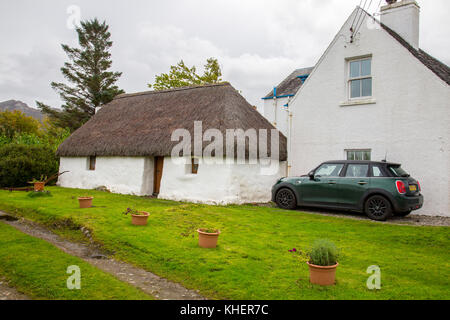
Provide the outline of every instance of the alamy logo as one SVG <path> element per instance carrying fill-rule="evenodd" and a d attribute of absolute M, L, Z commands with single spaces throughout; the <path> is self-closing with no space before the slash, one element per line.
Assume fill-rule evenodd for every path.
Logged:
<path fill-rule="evenodd" d="M 171 155 L 172 162 L 177 165 L 187 164 L 187 157 L 193 155 L 197 160 L 199 164 L 203 163 L 208 165 L 213 164 L 260 164 L 260 175 L 273 175 L 279 172 L 279 132 L 275 129 L 270 129 L 270 144 L 268 141 L 268 130 L 251 128 L 245 131 L 242 129 L 226 129 L 224 135 L 221 130 L 213 128 L 208 129 L 203 133 L 202 121 L 194 121 L 194 134 L 193 141 L 190 131 L 186 129 L 177 129 L 172 132 L 171 142 L 180 142 L 172 148 Z M 210 143 L 203 149 L 203 142 Z"/>
<path fill-rule="evenodd" d="M 366 284 L 368 289 L 371 290 L 380 290 L 381 288 L 381 270 L 379 266 L 373 265 L 369 267 L 368 267 L 366 272 L 369 274 L 372 274 L 367 280 Z"/>
<path fill-rule="evenodd" d="M 66 283 L 69 290 L 80 290 L 81 288 L 81 271 L 78 265 L 72 265 L 67 268 L 67 274 L 72 274 L 68 278 Z"/>

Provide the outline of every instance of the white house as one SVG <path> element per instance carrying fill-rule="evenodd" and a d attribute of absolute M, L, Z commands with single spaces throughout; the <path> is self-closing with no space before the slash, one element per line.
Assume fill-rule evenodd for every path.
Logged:
<path fill-rule="evenodd" d="M 289 103 L 289 112 L 292 116 L 292 131 L 286 135 L 291 137 L 288 148 L 290 152 L 288 159 L 289 175 L 305 174 L 323 161 L 341 159 L 386 160 L 399 163 L 415 178 L 420 181 L 425 199 L 424 208 L 413 213 L 420 214 L 450 216 L 450 68 L 419 48 L 419 27 L 420 7 L 415 0 L 391 1 L 380 9 L 380 22 L 359 7 L 351 14 L 320 59 L 307 79 Z"/>
<path fill-rule="evenodd" d="M 285 173 L 286 139 L 228 83 L 222 84 L 120 95 L 100 110 L 85 124 L 59 146 L 57 153 L 60 158 L 60 171 L 70 171 L 59 177 L 58 185 L 65 187 L 88 189 L 104 187 L 115 193 L 142 195 L 156 195 L 163 199 L 219 204 L 266 202 L 271 200 L 271 187 Z M 230 141 L 227 135 L 229 130 L 242 133 L 244 140 L 243 157 L 239 158 L 239 141 L 234 135 Z M 269 145 L 262 154 L 260 148 L 255 156 L 250 147 L 265 142 Z M 180 136 L 172 137 L 177 129 L 188 134 L 185 142 Z M 172 158 L 174 148 L 181 145 L 191 144 L 191 149 L 179 149 Z M 254 136 L 257 140 L 252 140 L 251 132 L 265 131 L 267 136 Z M 274 158 L 270 168 L 264 161 L 269 155 Z M 269 143 L 272 137 L 279 137 L 279 146 Z M 197 136 L 200 136 L 199 155 L 195 150 Z M 218 148 L 213 148 L 222 138 L 226 138 Z M 231 153 L 227 144 L 231 145 Z"/>
<path fill-rule="evenodd" d="M 262 99 L 264 102 L 263 109 L 263 113 L 266 118 L 272 124 L 282 133 L 287 137 L 288 137 L 291 127 L 291 118 L 289 115 L 289 103 L 312 71 L 313 67 L 308 68 L 296 69 L 278 85 Z"/>

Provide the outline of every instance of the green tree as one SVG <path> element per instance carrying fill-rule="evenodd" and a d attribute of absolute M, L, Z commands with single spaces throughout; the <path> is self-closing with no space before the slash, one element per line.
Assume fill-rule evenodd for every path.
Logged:
<path fill-rule="evenodd" d="M 40 126 L 40 122 L 32 117 L 25 115 L 23 112 L 16 110 L 12 111 L 8 111 L 0 112 L 0 136 L 4 136 L 8 139 L 12 139 L 16 134 L 38 134 Z"/>
<path fill-rule="evenodd" d="M 204 71 L 203 75 L 198 75 L 195 66 L 188 68 L 182 59 L 177 65 L 170 67 L 170 72 L 161 74 L 156 76 L 154 85 L 148 84 L 149 87 L 155 90 L 163 90 L 182 87 L 218 83 L 222 81 L 222 72 L 218 60 L 210 57 L 204 67 Z"/>
<path fill-rule="evenodd" d="M 63 44 L 62 48 L 67 55 L 70 61 L 65 63 L 61 70 L 63 75 L 73 86 L 62 83 L 51 82 L 52 89 L 57 91 L 64 102 L 62 106 L 62 111 L 56 110 L 41 102 L 37 102 L 38 106 L 50 119 L 54 124 L 62 128 L 69 128 L 72 132 L 88 121 L 95 113 L 95 108 L 102 106 L 112 101 L 115 96 L 124 92 L 115 85 L 122 73 L 109 71 L 112 64 L 110 51 L 112 44 L 110 37 L 109 27 L 105 22 L 101 23 L 96 19 L 81 22 L 81 26 L 76 29 L 80 48 L 73 48 Z"/>

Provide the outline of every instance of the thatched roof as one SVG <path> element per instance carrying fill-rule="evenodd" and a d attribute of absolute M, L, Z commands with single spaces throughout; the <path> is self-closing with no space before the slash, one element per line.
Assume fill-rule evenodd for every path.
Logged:
<path fill-rule="evenodd" d="M 286 96 L 295 95 L 300 88 L 304 84 L 304 80 L 300 79 L 301 76 L 308 76 L 313 71 L 314 67 L 310 67 L 308 68 L 303 68 L 294 70 L 291 74 L 287 77 L 276 87 L 276 91 L 277 97 L 282 96 Z M 272 99 L 274 96 L 274 91 L 272 90 L 262 99 Z"/>
<path fill-rule="evenodd" d="M 161 91 L 153 91 L 121 95 L 105 106 L 85 124 L 77 130 L 58 147 L 57 155 L 63 157 L 90 156 L 170 156 L 172 149 L 178 142 L 171 142 L 171 135 L 174 130 L 182 128 L 187 129 L 193 138 L 194 121 L 202 121 L 203 133 L 208 129 L 219 129 L 225 138 L 227 129 L 245 129 L 268 129 L 268 139 L 270 143 L 270 130 L 275 128 L 237 92 L 228 82 L 221 84 L 183 88 Z M 286 139 L 280 132 L 280 160 L 284 161 L 287 157 Z M 204 142 L 203 147 L 207 146 L 211 142 Z"/>

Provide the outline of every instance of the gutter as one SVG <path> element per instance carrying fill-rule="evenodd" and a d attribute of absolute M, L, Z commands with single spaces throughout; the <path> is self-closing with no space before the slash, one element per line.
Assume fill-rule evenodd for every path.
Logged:
<path fill-rule="evenodd" d="M 270 100 L 276 98 L 280 98 L 291 97 L 295 96 L 292 94 L 286 94 L 288 95 L 283 95 L 277 96 L 275 95 L 271 97 L 266 97 L 260 99 L 264 100 Z"/>

